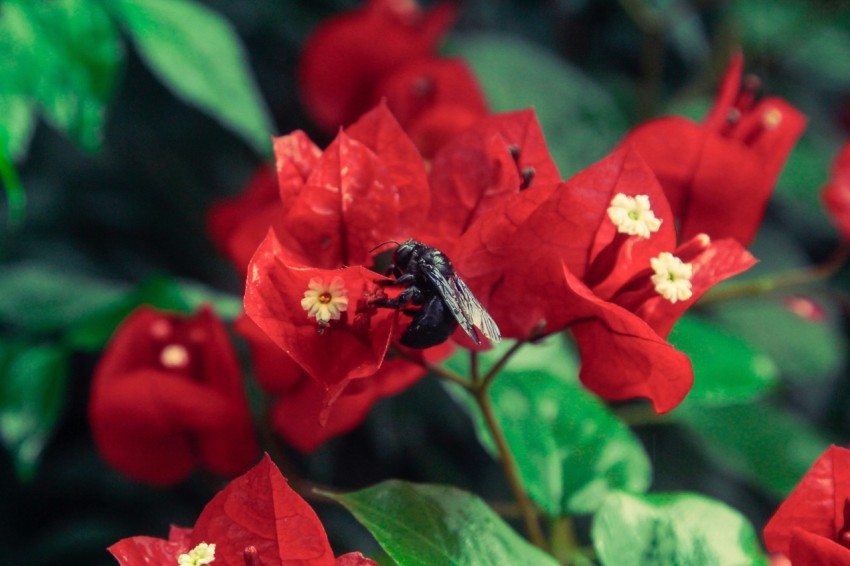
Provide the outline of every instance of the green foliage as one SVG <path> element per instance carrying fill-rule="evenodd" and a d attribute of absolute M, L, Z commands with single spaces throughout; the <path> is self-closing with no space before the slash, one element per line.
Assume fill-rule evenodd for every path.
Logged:
<path fill-rule="evenodd" d="M 673 417 L 684 425 L 703 450 L 721 467 L 741 475 L 776 497 L 785 497 L 794 487 L 814 461 L 832 442 L 813 425 L 800 417 L 770 402 L 760 402 L 722 407 L 707 407 L 685 406 L 673 413 Z"/>
<path fill-rule="evenodd" d="M 395 480 L 391 480 L 357 492 L 345 494 L 326 494 L 342 504 L 368 529 L 389 555 L 400 566 L 430 566 L 436 564 L 449 564 L 467 566 L 501 564 L 532 564 L 541 566 L 556 565 L 556 561 L 527 542 L 515 532 L 478 497 L 453 487 L 434 485 L 421 485 Z"/>
<path fill-rule="evenodd" d="M 595 510 L 611 490 L 646 491 L 651 473 L 649 461 L 640 443 L 623 423 L 609 412 L 601 402 L 576 381 L 577 361 L 558 338 L 551 338 L 539 345 L 525 345 L 498 374 L 490 389 L 495 414 L 517 461 L 522 479 L 531 498 L 549 515 L 556 516 L 589 513 Z M 471 396 L 456 385 L 449 385 L 452 392 L 468 409 L 474 417 L 477 432 L 484 446 L 496 457 L 496 450 L 480 411 Z M 492 364 L 505 353 L 506 345 L 481 354 L 483 368 Z M 447 366 L 466 375 L 463 351 L 446 362 Z"/>
<path fill-rule="evenodd" d="M 0 342 L 0 439 L 12 458 L 19 478 L 29 481 L 33 478 L 38 460 L 57 423 L 65 404 L 65 394 L 68 369 L 68 354 L 65 349 L 50 345 L 31 344 L 18 341 L 14 342 Z"/>
<path fill-rule="evenodd" d="M 208 113 L 249 142 L 261 154 L 270 154 L 271 120 L 247 68 L 247 58 L 235 33 L 228 22 L 210 10 L 187 0 L 102 0 L 105 5 L 127 30 L 140 54 L 152 71 L 177 95 Z"/>
<path fill-rule="evenodd" d="M 637 495 L 618 493 L 610 496 L 595 515 L 592 526 L 592 537 L 599 561 L 604 566 L 618 566 L 630 564 L 645 566 L 700 566 L 715 564 L 734 566 L 767 565 L 768 561 L 759 547 L 757 536 L 752 526 L 741 514 L 720 502 L 694 494 L 669 494 Z"/>
<path fill-rule="evenodd" d="M 474 71 L 494 113 L 533 107 L 544 132 L 551 155 L 559 167 L 561 175 L 566 178 L 604 157 L 624 134 L 627 127 L 625 118 L 609 94 L 579 69 L 556 57 L 549 51 L 516 38 L 507 38 L 501 35 L 456 35 L 450 46 L 450 53 L 465 58 Z"/>
<path fill-rule="evenodd" d="M 772 360 L 754 349 L 743 340 L 696 316 L 687 315 L 678 321 L 669 337 L 671 344 L 689 356 L 694 369 L 694 385 L 684 404 L 721 405 L 752 401 L 768 392 L 776 384 L 778 371 Z"/>
<path fill-rule="evenodd" d="M 123 50 L 116 30 L 108 17 L 97 4 L 87 0 L 59 0 L 51 2 L 35 2 L 11 0 L 4 2 L 0 20 L 0 57 L 6 64 L 0 64 L 0 96 L 12 98 L 2 104 L 15 110 L 10 115 L 0 118 L 7 149 L 13 155 L 22 155 L 33 123 L 34 102 L 52 125 L 69 136 L 83 149 L 91 151 L 100 146 L 107 105 L 114 91 L 117 75 L 123 61 Z"/>

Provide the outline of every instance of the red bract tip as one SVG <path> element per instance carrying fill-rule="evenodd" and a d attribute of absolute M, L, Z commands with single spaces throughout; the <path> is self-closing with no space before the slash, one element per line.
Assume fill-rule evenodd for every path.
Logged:
<path fill-rule="evenodd" d="M 668 117 L 649 121 L 634 128 L 622 142 L 634 146 L 657 176 L 663 187 L 680 227 L 680 237 L 685 240 L 705 232 L 713 239 L 732 237 L 747 247 L 752 242 L 760 225 L 766 205 L 787 157 L 805 127 L 806 118 L 786 101 L 775 97 L 756 98 L 751 83 L 745 81 L 744 90 L 740 89 L 743 60 L 739 53 L 734 58 L 721 83 L 714 106 L 701 125 L 680 117 Z"/>

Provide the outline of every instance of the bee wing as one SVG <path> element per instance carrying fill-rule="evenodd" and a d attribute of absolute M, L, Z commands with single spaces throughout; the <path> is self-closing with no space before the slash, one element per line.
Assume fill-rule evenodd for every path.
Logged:
<path fill-rule="evenodd" d="M 424 273 L 437 290 L 448 307 L 461 326 L 477 345 L 481 342 L 474 327 L 478 327 L 486 337 L 495 343 L 501 341 L 501 335 L 495 322 L 473 295 L 471 291 L 460 278 L 456 276 L 446 279 L 436 266 L 432 265 L 420 264 Z"/>
<path fill-rule="evenodd" d="M 483 334 L 493 343 L 497 343 L 501 341 L 501 335 L 496 323 L 486 310 L 474 296 L 471 291 L 459 277 L 454 277 L 454 283 L 458 290 L 458 296 L 462 299 L 461 306 L 464 311 L 471 319 L 472 324 L 482 331 Z"/>

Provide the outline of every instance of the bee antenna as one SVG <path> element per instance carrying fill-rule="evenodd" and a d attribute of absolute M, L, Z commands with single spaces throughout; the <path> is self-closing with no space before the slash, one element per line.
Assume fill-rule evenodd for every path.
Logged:
<path fill-rule="evenodd" d="M 399 246 L 401 245 L 397 242 L 393 240 L 389 240 L 379 244 L 370 250 L 369 251 L 368 253 L 371 253 L 379 248 L 383 246 L 391 243 L 397 245 L 395 246 Z"/>

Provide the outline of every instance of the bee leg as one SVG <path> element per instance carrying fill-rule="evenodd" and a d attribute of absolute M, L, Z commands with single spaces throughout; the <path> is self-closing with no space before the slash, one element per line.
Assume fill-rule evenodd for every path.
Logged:
<path fill-rule="evenodd" d="M 424 298 L 422 292 L 416 287 L 411 286 L 406 289 L 394 299 L 384 298 L 370 302 L 370 305 L 388 308 L 401 309 L 411 303 L 418 305 L 422 304 Z"/>
<path fill-rule="evenodd" d="M 382 280 L 374 281 L 376 285 L 383 286 L 411 286 L 415 281 L 415 276 L 409 273 L 401 275 L 395 280 Z"/>

